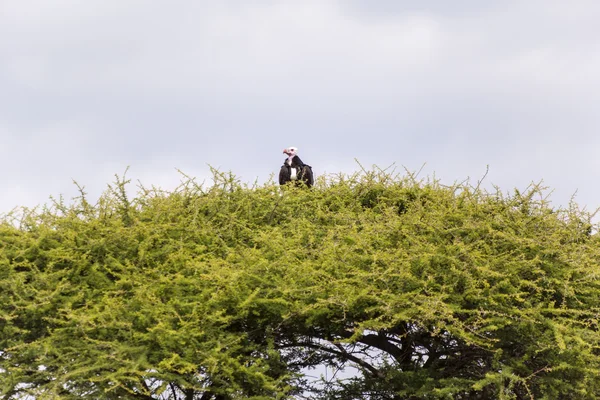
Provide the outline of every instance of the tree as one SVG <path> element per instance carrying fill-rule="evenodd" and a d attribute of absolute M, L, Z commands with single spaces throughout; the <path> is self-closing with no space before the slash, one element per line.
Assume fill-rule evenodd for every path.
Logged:
<path fill-rule="evenodd" d="M 215 184 L 206 188 L 189 179 L 172 193 L 145 189 L 129 200 L 124 179 L 120 179 L 92 206 L 83 192 L 71 205 L 59 200 L 50 206 L 6 217 L 0 226 L 0 391 L 4 399 L 36 398 L 159 399 L 315 398 L 330 399 L 529 399 L 533 398 L 592 399 L 600 396 L 598 311 L 600 299 L 598 264 L 600 251 L 590 215 L 576 208 L 552 209 L 538 186 L 509 195 L 463 185 L 445 186 L 436 181 L 421 181 L 376 170 L 322 179 L 313 189 L 287 187 L 280 193 L 272 182 L 260 187 L 247 187 L 230 175 L 215 171 Z M 306 376 L 313 369 L 353 369 L 345 379 L 311 380 Z"/>

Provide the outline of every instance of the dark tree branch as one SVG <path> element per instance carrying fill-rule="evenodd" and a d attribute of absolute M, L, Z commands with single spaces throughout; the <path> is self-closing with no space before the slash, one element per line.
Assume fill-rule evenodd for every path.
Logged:
<path fill-rule="evenodd" d="M 170 382 L 169 385 L 173 394 L 173 396 L 174 400 L 178 400 L 177 393 L 177 391 L 174 383 Z"/>
<path fill-rule="evenodd" d="M 200 399 L 201 400 L 209 400 L 213 397 L 213 393 L 209 391 L 205 391 L 202 395 Z"/>
<path fill-rule="evenodd" d="M 388 338 L 380 334 L 367 334 L 359 337 L 358 342 L 378 349 L 390 355 L 401 365 L 405 366 L 409 365 L 412 353 L 405 351 L 409 349 L 400 348 L 392 343 Z M 352 332 L 345 331 L 340 336 L 346 339 L 348 339 L 353 336 Z"/>
<path fill-rule="evenodd" d="M 185 396 L 185 400 L 193 400 L 194 398 L 195 393 L 194 389 L 185 389 L 184 392 Z M 204 393 L 203 396 L 204 398 Z"/>
<path fill-rule="evenodd" d="M 367 362 L 349 353 L 343 349 L 339 351 L 326 346 L 314 343 L 306 342 L 300 342 L 287 345 L 279 346 L 279 348 L 302 347 L 312 348 L 326 352 L 332 354 L 341 358 L 345 360 L 351 361 L 359 366 L 364 370 L 366 370 L 376 377 L 381 377 L 381 371 L 380 371 Z"/>

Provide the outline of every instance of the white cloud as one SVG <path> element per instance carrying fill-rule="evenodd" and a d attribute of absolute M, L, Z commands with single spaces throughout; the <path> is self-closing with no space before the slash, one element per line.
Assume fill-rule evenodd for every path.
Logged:
<path fill-rule="evenodd" d="M 508 187 L 544 177 L 569 195 L 577 188 L 590 204 L 598 194 L 588 183 L 598 178 L 594 152 L 599 146 L 595 136 L 600 124 L 595 107 L 600 100 L 600 48 L 596 42 L 600 6 L 590 0 L 486 3 L 467 0 L 450 3 L 438 1 L 303 1 L 217 2 L 108 0 L 4 0 L 0 5 L 0 84 L 4 89 L 0 102 L 0 135 L 5 166 L 21 163 L 17 149 L 27 149 L 28 160 L 19 172 L 1 183 L 25 179 L 42 193 L 57 192 L 76 174 L 99 188 L 128 165 L 151 180 L 178 183 L 178 177 L 166 178 L 175 167 L 189 166 L 203 174 L 207 163 L 233 170 L 249 180 L 276 172 L 281 160 L 280 149 L 292 143 L 302 148 L 304 158 L 319 171 L 354 168 L 353 159 L 386 166 L 395 161 L 417 169 L 424 162 L 446 179 L 462 179 L 465 175 L 478 176 L 491 164 L 490 178 Z"/>

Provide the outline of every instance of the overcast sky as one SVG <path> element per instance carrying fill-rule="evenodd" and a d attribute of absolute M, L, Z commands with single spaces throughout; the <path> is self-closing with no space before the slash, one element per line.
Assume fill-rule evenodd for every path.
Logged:
<path fill-rule="evenodd" d="M 565 204 L 577 190 L 577 201 L 591 209 L 600 206 L 600 2 L 596 0 L 521 0 L 517 1 L 445 0 L 210 0 L 0 0 L 0 214 L 20 205 L 33 206 L 61 193 L 68 198 L 75 194 L 73 179 L 84 185 L 94 197 L 130 165 L 129 176 L 146 184 L 172 188 L 181 180 L 176 168 L 202 179 L 209 174 L 209 165 L 237 174 L 244 181 L 264 181 L 280 169 L 283 147 L 298 146 L 300 156 L 318 174 L 356 171 L 355 157 L 363 164 L 385 167 L 393 163 L 416 171 L 425 163 L 424 175 L 434 174 L 446 183 L 481 178 L 489 164 L 488 182 L 509 191 L 543 179 L 554 191 L 554 204 Z"/>

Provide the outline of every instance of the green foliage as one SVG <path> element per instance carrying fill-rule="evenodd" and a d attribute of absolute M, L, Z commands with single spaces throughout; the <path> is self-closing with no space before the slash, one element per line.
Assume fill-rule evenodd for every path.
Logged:
<path fill-rule="evenodd" d="M 92 206 L 84 193 L 70 205 L 60 200 L 46 208 L 7 215 L 0 224 L 0 395 L 4 399 L 34 398 L 39 399 L 282 399 L 296 396 L 327 399 L 594 399 L 600 397 L 599 273 L 600 243 L 587 214 L 573 207 L 557 210 L 550 207 L 538 186 L 510 195 L 490 193 L 466 184 L 445 186 L 436 181 L 416 181 L 413 176 L 397 176 L 378 169 L 322 179 L 312 188 L 241 185 L 233 176 L 215 171 L 213 186 L 205 187 L 188 178 L 178 189 L 169 193 L 141 187 L 136 198 L 128 198 L 125 178 L 120 179 Z M 347 378 L 316 381 L 305 377 L 306 373 L 354 368 Z"/>

